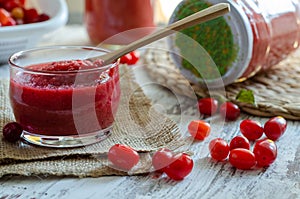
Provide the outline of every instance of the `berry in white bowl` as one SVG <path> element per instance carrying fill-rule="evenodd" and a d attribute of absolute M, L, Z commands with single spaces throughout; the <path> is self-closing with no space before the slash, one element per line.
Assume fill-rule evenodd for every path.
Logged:
<path fill-rule="evenodd" d="M 24 5 L 23 14 L 29 10 L 34 12 L 30 14 L 34 14 L 38 14 L 37 18 L 27 22 L 22 20 L 15 19 L 15 21 L 9 22 L 14 24 L 6 24 L 2 23 L 0 27 L 0 64 L 7 63 L 8 57 L 14 53 L 23 50 L 31 48 L 36 46 L 41 39 L 47 34 L 52 32 L 60 28 L 65 25 L 68 19 L 68 12 L 67 5 L 65 0 L 26 0 Z M 6 10 L 11 16 L 13 11 L 8 9 L 2 8 Z M 21 13 L 15 13 L 17 16 Z M 1 14 L 0 16 L 0 24 L 1 22 Z M 36 10 L 36 13 L 32 10 Z M 5 1 L 10 1 L 8 0 L 2 0 Z"/>

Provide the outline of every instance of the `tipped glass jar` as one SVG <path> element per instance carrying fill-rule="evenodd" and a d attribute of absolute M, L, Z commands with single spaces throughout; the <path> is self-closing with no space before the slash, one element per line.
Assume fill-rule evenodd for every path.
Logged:
<path fill-rule="evenodd" d="M 170 23 L 176 21 L 205 8 L 217 3 L 224 2 L 230 4 L 231 12 L 219 18 L 181 31 L 182 35 L 188 36 L 202 46 L 206 53 L 215 64 L 207 64 L 206 60 L 202 65 L 192 64 L 189 60 L 185 59 L 185 55 L 193 56 L 197 56 L 203 59 L 203 53 L 198 53 L 184 41 L 184 43 L 178 33 L 174 35 L 171 41 L 172 49 L 177 49 L 182 58 L 178 56 L 173 56 L 176 64 L 181 70 L 183 74 L 194 82 L 201 84 L 205 84 L 209 87 L 218 87 L 247 79 L 261 71 L 265 71 L 285 58 L 299 47 L 300 29 L 299 19 L 300 21 L 299 0 L 285 0 L 287 1 L 276 0 L 271 1 L 264 0 L 183 0 L 176 8 L 171 16 Z M 219 74 L 208 74 L 216 70 Z M 221 78 L 223 84 L 216 80 Z M 209 68 L 214 66 L 217 70 Z M 201 71 L 206 73 L 204 76 Z"/>

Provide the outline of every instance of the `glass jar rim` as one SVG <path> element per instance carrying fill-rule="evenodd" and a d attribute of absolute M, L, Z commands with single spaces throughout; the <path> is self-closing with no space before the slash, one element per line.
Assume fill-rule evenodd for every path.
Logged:
<path fill-rule="evenodd" d="M 44 75 L 48 74 L 52 75 L 55 74 L 62 74 L 66 75 L 67 74 L 73 74 L 91 72 L 100 72 L 114 67 L 118 65 L 120 60 L 121 59 L 118 59 L 114 62 L 113 63 L 97 67 L 88 69 L 83 69 L 71 71 L 51 71 L 35 69 L 25 67 L 15 63 L 15 60 L 21 57 L 25 56 L 25 54 L 30 53 L 41 51 L 52 50 L 86 50 L 92 52 L 101 52 L 106 53 L 111 52 L 107 49 L 97 47 L 85 46 L 60 45 L 56 45 L 54 46 L 49 46 L 39 47 L 23 50 L 15 53 L 10 56 L 8 60 L 10 67 L 14 67 L 22 70 L 27 72 L 31 72 L 37 74 L 44 74 Z M 65 61 L 66 61 L 77 60 L 75 59 L 67 59 L 66 57 Z M 88 58 L 86 59 L 76 59 L 79 60 L 88 60 Z M 93 59 L 93 56 L 88 57 Z M 49 62 L 55 62 L 55 60 L 51 61 Z M 43 62 L 46 63 L 48 62 Z"/>

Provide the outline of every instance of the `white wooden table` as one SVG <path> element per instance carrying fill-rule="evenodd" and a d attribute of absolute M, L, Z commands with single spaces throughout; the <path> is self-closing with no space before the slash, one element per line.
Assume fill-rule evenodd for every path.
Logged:
<path fill-rule="evenodd" d="M 0 199 L 25 198 L 44 198 L 59 199 L 70 198 L 75 199 L 80 198 L 139 198 L 143 199 L 154 198 L 254 198 L 290 199 L 300 198 L 300 121 L 288 121 L 288 128 L 286 134 L 277 142 L 278 150 L 278 157 L 275 163 L 266 169 L 262 169 L 247 171 L 236 170 L 227 163 L 216 163 L 210 159 L 207 149 L 207 142 L 199 142 L 192 145 L 191 149 L 194 153 L 193 157 L 195 165 L 191 174 L 184 181 L 177 182 L 170 180 L 165 176 L 156 179 L 153 175 L 139 176 L 128 176 L 124 177 L 114 176 L 95 178 L 83 178 L 34 176 L 30 177 L 10 176 L 0 178 Z M 67 26 L 44 40 L 41 45 L 69 44 L 74 45 L 89 45 L 87 36 L 83 27 L 79 26 Z M 169 116 L 175 120 L 179 119 L 180 113 L 176 99 L 166 90 L 152 87 L 145 91 L 148 96 L 152 99 L 154 104 L 159 104 Z M 226 124 L 221 132 L 212 132 L 212 136 L 220 135 L 228 140 L 238 133 L 238 127 L 239 121 Z M 142 83 L 149 79 L 146 73 L 141 66 L 137 76 L 138 82 Z M 8 66 L 0 66 L 0 77 L 4 76 L 8 77 Z M 259 118 L 243 114 L 239 120 L 247 117 L 260 121 L 264 123 L 267 118 Z M 193 110 L 189 110 L 189 105 L 182 102 L 187 111 L 193 114 Z"/>

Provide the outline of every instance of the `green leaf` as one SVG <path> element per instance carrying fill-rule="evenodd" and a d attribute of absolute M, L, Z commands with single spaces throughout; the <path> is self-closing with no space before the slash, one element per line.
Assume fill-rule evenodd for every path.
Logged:
<path fill-rule="evenodd" d="M 255 98 L 253 92 L 254 91 L 243 89 L 237 94 L 236 99 L 237 101 L 241 102 L 255 105 Z"/>

